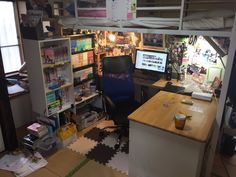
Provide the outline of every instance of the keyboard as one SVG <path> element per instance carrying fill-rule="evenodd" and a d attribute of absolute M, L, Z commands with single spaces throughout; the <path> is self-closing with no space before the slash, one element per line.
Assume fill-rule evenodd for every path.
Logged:
<path fill-rule="evenodd" d="M 177 93 L 181 93 L 184 92 L 185 88 L 186 87 L 177 86 L 173 85 L 169 85 L 167 84 L 164 88 L 163 90 L 169 92 Z"/>

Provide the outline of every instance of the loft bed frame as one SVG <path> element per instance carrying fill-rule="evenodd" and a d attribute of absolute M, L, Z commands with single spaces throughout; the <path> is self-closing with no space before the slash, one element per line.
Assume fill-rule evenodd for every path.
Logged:
<path fill-rule="evenodd" d="M 158 25 L 158 22 L 162 22 L 164 18 L 168 18 L 169 22 L 174 19 L 175 21 L 175 27 L 171 26 L 156 28 L 147 27 L 140 25 L 130 25 L 128 20 L 110 20 L 109 18 L 99 17 L 82 17 L 78 15 L 78 10 L 88 10 L 92 11 L 97 10 L 106 10 L 108 15 L 112 13 L 107 7 L 98 7 L 92 8 L 79 7 L 79 0 L 69 0 L 65 1 L 57 0 L 53 3 L 58 3 L 57 6 L 52 6 L 57 8 L 59 18 L 62 25 L 75 29 L 102 30 L 107 31 L 128 32 L 147 33 L 151 33 L 173 35 L 192 35 L 214 37 L 226 37 L 230 38 L 230 46 L 229 46 L 227 62 L 221 95 L 219 102 L 219 109 L 217 109 L 217 115 L 216 117 L 218 125 L 221 125 L 222 116 L 223 114 L 227 91 L 228 86 L 232 67 L 234 59 L 236 55 L 235 48 L 236 50 L 236 4 L 235 0 L 122 0 L 125 1 L 135 3 L 136 7 L 135 12 L 138 13 L 144 11 L 148 11 L 153 17 L 144 17 L 155 21 Z M 196 13 L 207 13 L 213 10 L 219 9 L 220 8 L 229 10 L 234 15 L 226 14 L 229 12 L 225 11 L 220 18 L 224 20 L 225 16 L 230 16 L 233 22 L 230 28 L 214 29 L 184 29 L 183 24 L 187 17 L 193 15 Z M 168 13 L 160 14 L 164 11 L 168 12 L 173 11 L 178 11 L 177 16 L 171 16 L 170 18 Z M 70 15 L 64 16 L 66 10 L 70 9 L 74 12 L 73 17 Z M 110 0 L 98 0 L 95 2 L 102 1 L 107 3 L 112 1 Z M 141 16 L 136 14 L 135 19 L 145 18 Z M 153 16 L 155 15 L 160 15 L 160 17 Z M 87 0 L 89 2 L 96 0 Z M 116 1 L 121 1 L 119 0 L 113 0 Z"/>
<path fill-rule="evenodd" d="M 98 0 L 95 2 L 104 1 L 103 7 L 98 6 L 92 8 L 89 0 L 86 5 L 81 6 L 80 0 L 69 0 L 66 4 L 63 0 L 60 10 L 61 10 L 60 23 L 67 27 L 70 27 L 74 29 L 85 29 L 102 30 L 126 32 L 154 33 L 176 35 L 196 35 L 213 36 L 230 37 L 235 23 L 236 2 L 233 0 L 148 0 L 123 0 L 122 5 L 115 5 L 111 9 L 111 0 Z M 66 10 L 68 15 L 63 17 L 63 15 Z M 128 14 L 132 16 L 131 18 L 122 14 Z M 132 10 L 132 6 L 135 6 L 135 10 Z M 129 10 L 119 10 L 125 8 Z M 123 2 L 127 2 L 127 5 Z M 220 8 L 224 10 L 219 10 Z"/>
<path fill-rule="evenodd" d="M 141 25 L 130 25 L 129 20 L 117 20 L 116 17 L 112 20 L 107 17 L 80 17 L 78 11 L 81 10 L 94 11 L 105 10 L 108 15 L 112 13 L 109 7 L 92 7 L 88 8 L 84 7 L 79 7 L 79 0 L 55 0 L 54 3 L 58 3 L 57 6 L 52 6 L 57 8 L 60 23 L 66 27 L 69 27 L 75 29 L 100 30 L 108 31 L 127 32 L 147 33 L 151 33 L 173 35 L 190 35 L 214 37 L 226 37 L 230 38 L 230 45 L 228 53 L 227 65 L 225 70 L 225 74 L 221 96 L 219 102 L 219 108 L 217 114 L 217 122 L 220 126 L 224 108 L 225 101 L 232 67 L 235 54 L 236 42 L 236 4 L 235 0 L 122 0 L 136 4 L 135 14 L 135 19 L 146 18 L 153 21 L 159 25 L 166 17 L 171 23 L 171 20 L 175 21 L 175 27 L 170 25 L 165 27 L 161 26 L 159 28 L 155 27 L 148 27 Z M 214 29 L 184 29 L 183 24 L 187 17 L 192 15 L 196 15 L 196 13 L 207 13 L 213 10 L 219 9 L 219 8 L 230 11 L 231 15 L 225 10 L 220 18 L 224 20 L 225 16 L 229 16 L 233 22 L 230 28 Z M 146 13 L 147 10 L 153 17 L 143 17 L 142 15 Z M 172 11 L 176 12 L 171 17 L 168 13 Z M 111 0 L 97 0 L 97 1 L 111 2 Z M 73 12 L 72 15 L 68 15 L 68 9 Z M 139 11 L 143 12 L 139 16 Z M 96 0 L 87 0 L 89 2 Z M 167 10 L 167 13 L 161 13 Z M 113 0 L 117 2 L 121 0 Z M 159 17 L 153 16 L 155 15 L 159 15 Z M 208 14 L 208 16 L 212 16 Z"/>
<path fill-rule="evenodd" d="M 99 30 L 110 31 L 127 32 L 150 33 L 173 35 L 198 35 L 213 37 L 226 37 L 230 38 L 230 44 L 228 52 L 227 64 L 226 67 L 221 91 L 221 95 L 218 101 L 218 107 L 216 115 L 216 125 L 213 131 L 213 136 L 211 144 L 211 152 L 209 155 L 206 171 L 206 176 L 210 176 L 211 170 L 211 165 L 213 161 L 218 138 L 220 131 L 220 127 L 222 123 L 222 118 L 224 110 L 225 101 L 226 101 L 228 87 L 230 79 L 233 63 L 236 56 L 236 4 L 235 0 L 129 0 L 138 4 L 135 12 L 142 11 L 150 11 L 150 14 L 156 14 L 156 11 L 160 12 L 165 11 L 178 11 L 179 13 L 174 17 L 167 17 L 169 26 L 164 26 L 166 27 L 159 25 L 165 20 L 165 16 L 158 17 L 144 17 L 150 20 L 149 24 L 156 25 L 156 26 L 148 27 L 140 24 L 130 24 L 130 20 L 117 20 L 113 21 L 107 18 L 95 18 L 97 17 L 89 18 L 79 17 L 78 10 L 84 10 L 80 7 L 77 8 L 77 0 L 71 0 L 71 2 L 74 1 L 74 9 L 75 15 L 73 18 L 69 17 L 62 17 L 61 22 L 66 26 L 75 29 L 82 29 Z M 189 15 L 194 15 L 197 11 L 202 13 L 207 12 L 218 8 L 231 10 L 234 13 L 231 18 L 232 25 L 230 27 L 218 29 L 184 29 L 184 23 Z M 57 9 L 63 14 L 65 7 Z M 220 19 L 225 23 L 223 15 L 226 14 L 220 14 L 223 16 L 218 18 Z M 136 15 L 135 19 L 142 20 L 142 17 Z M 162 1 L 158 5 L 157 1 Z M 106 0 L 107 2 L 112 0 Z M 104 11 L 104 8 L 100 9 Z M 109 14 L 109 9 L 107 9 Z M 204 18 L 203 16 L 200 20 Z M 173 23 L 171 24 L 171 19 Z M 174 28 L 172 25 L 174 23 Z"/>

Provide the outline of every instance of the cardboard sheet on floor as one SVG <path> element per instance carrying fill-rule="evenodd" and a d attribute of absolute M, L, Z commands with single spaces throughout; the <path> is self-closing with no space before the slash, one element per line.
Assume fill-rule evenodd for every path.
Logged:
<path fill-rule="evenodd" d="M 102 165 L 92 160 L 89 161 L 89 162 L 77 171 L 78 172 L 74 174 L 73 177 L 128 177 L 128 176 L 117 171 L 112 169 L 112 168 Z"/>
<path fill-rule="evenodd" d="M 32 173 L 28 176 L 26 177 L 59 177 L 59 176 L 53 173 L 47 169 L 45 168 L 43 168 L 39 170 Z"/>
<path fill-rule="evenodd" d="M 1 170 L 0 168 L 0 177 L 15 177 L 15 174 L 14 176 L 13 172 L 8 171 L 4 170 Z"/>
<path fill-rule="evenodd" d="M 46 167 L 48 170 L 59 176 L 63 177 L 69 173 L 73 168 L 79 164 L 86 158 L 78 153 L 72 151 L 72 150 L 65 148 L 63 148 L 56 153 L 50 157 L 48 159 L 48 163 Z"/>

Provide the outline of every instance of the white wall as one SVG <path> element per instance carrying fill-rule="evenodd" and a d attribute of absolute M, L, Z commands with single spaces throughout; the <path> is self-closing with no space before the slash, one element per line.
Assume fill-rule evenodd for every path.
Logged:
<path fill-rule="evenodd" d="M 29 93 L 26 94 L 22 95 L 21 95 L 14 98 L 11 98 L 10 101 L 13 117 L 16 129 L 34 120 L 32 114 L 32 109 L 30 97 Z"/>

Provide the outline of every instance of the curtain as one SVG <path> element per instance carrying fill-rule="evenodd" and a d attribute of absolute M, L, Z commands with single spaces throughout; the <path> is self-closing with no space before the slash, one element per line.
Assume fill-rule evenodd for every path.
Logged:
<path fill-rule="evenodd" d="M 0 1 L 0 46 L 2 54 L 3 61 L 5 72 L 6 73 L 18 70 L 20 68 L 21 64 L 19 45 L 15 20 L 14 11 L 14 7 L 13 2 L 5 1 Z"/>

